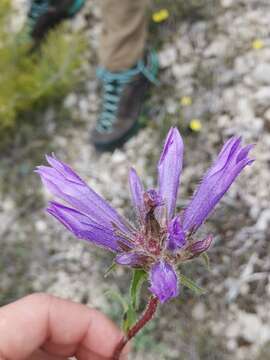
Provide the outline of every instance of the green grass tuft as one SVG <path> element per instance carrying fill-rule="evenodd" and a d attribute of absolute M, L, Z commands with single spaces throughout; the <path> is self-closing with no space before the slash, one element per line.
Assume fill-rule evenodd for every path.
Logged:
<path fill-rule="evenodd" d="M 46 39 L 38 50 L 33 51 L 29 51 L 29 42 L 22 40 L 22 36 L 16 33 L 10 31 L 10 19 L 14 15 L 11 6 L 10 0 L 1 0 L 0 5 L 0 66 L 1 70 L 0 77 L 0 137 L 4 134 L 6 130 L 14 128 L 18 118 L 21 113 L 41 106 L 45 104 L 49 101 L 61 98 L 73 88 L 80 78 L 78 75 L 78 70 L 82 64 L 85 58 L 83 55 L 86 49 L 86 42 L 82 33 L 70 33 L 67 28 L 67 24 L 63 24 L 56 29 L 50 32 Z"/>

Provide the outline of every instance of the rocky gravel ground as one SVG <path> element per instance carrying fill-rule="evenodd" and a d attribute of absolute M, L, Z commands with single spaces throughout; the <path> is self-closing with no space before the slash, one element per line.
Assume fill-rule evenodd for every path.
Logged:
<path fill-rule="evenodd" d="M 0 303 L 4 304 L 32 291 L 44 291 L 95 306 L 105 312 L 115 320 L 119 321 L 120 308 L 108 293 L 108 289 L 120 290 L 125 295 L 130 273 L 121 268 L 104 280 L 103 274 L 113 259 L 110 254 L 78 241 L 45 213 L 44 208 L 48 197 L 32 169 L 44 161 L 43 154 L 52 151 L 78 171 L 96 191 L 100 193 L 130 219 L 133 215 L 130 208 L 127 178 L 129 166 L 135 166 L 147 186 L 155 186 L 156 166 L 164 136 L 171 124 L 177 125 L 182 132 L 185 143 L 185 161 L 178 203 L 179 208 L 184 207 L 196 185 L 226 139 L 234 134 L 241 135 L 245 143 L 256 143 L 253 154 L 257 161 L 242 174 L 204 227 L 202 232 L 212 232 L 215 236 L 215 242 L 209 253 L 212 268 L 208 271 L 199 260 L 182 270 L 206 289 L 207 293 L 199 297 L 183 288 L 181 300 L 175 300 L 160 309 L 160 316 L 139 336 L 134 346 L 132 359 L 180 359 L 186 360 L 209 359 L 266 360 L 270 358 L 270 261 L 269 257 L 270 217 L 270 36 L 270 5 L 268 0 L 196 0 L 187 5 L 183 2 L 166 0 L 155 5 L 154 10 L 166 6 L 171 15 L 166 22 L 159 24 L 151 23 L 151 40 L 158 47 L 161 69 L 160 75 L 161 87 L 153 88 L 151 98 L 147 103 L 143 121 L 148 124 L 121 149 L 110 153 L 97 154 L 89 142 L 89 132 L 95 121 L 99 102 L 95 73 L 97 40 L 101 27 L 101 16 L 97 1 L 88 3 L 81 14 L 72 23 L 73 28 L 83 28 L 89 39 L 89 60 L 86 65 L 86 77 L 80 90 L 67 96 L 61 110 L 52 106 L 34 122 L 35 126 L 27 124 L 15 137 L 13 145 L 0 157 L 0 233 L 1 241 L 0 264 Z M 193 128 L 194 120 L 202 128 Z"/>

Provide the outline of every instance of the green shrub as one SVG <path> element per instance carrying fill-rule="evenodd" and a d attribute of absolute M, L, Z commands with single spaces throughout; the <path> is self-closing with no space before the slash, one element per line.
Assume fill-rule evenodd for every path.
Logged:
<path fill-rule="evenodd" d="M 10 20 L 13 15 L 10 0 L 1 0 L 0 3 L 0 110 L 0 136 L 5 129 L 9 129 L 15 126 L 19 114 L 24 111 L 28 111 L 47 102 L 51 99 L 62 97 L 72 89 L 78 80 L 78 70 L 84 59 L 84 54 L 86 47 L 86 41 L 81 33 L 70 33 L 67 29 L 67 24 L 63 24 L 56 29 L 50 32 L 48 36 L 39 49 L 35 51 L 29 51 L 29 45 L 26 41 L 22 41 L 22 36 L 16 33 L 10 31 Z"/>

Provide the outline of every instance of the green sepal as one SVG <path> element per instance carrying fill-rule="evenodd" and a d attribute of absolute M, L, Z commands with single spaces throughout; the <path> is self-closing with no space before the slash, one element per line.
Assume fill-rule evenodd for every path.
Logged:
<path fill-rule="evenodd" d="M 208 255 L 207 252 L 203 252 L 201 255 L 202 261 L 203 259 L 204 264 L 209 271 L 210 271 L 210 260 Z"/>
<path fill-rule="evenodd" d="M 116 269 L 117 264 L 114 262 L 106 269 L 106 270 L 104 274 L 104 278 L 107 278 L 111 273 L 112 272 Z"/>
<path fill-rule="evenodd" d="M 136 269 L 134 270 L 133 271 L 132 280 L 130 288 L 130 297 L 131 305 L 135 311 L 137 311 L 139 307 L 140 299 L 140 294 L 141 288 L 143 283 L 146 279 L 147 274 L 146 273 L 143 269 Z"/>
<path fill-rule="evenodd" d="M 137 311 L 139 307 L 140 297 L 140 292 L 142 285 L 146 278 L 146 272 L 142 269 L 134 269 L 133 271 L 130 289 L 130 293 L 129 296 L 130 300 L 127 311 L 124 313 L 123 322 L 123 330 L 126 334 L 127 333 L 131 327 L 135 324 L 137 319 L 137 315 L 136 311 Z"/>
<path fill-rule="evenodd" d="M 194 281 L 188 278 L 182 274 L 180 274 L 180 283 L 185 286 L 191 290 L 197 295 L 201 295 L 205 293 L 206 291 L 195 283 Z"/>

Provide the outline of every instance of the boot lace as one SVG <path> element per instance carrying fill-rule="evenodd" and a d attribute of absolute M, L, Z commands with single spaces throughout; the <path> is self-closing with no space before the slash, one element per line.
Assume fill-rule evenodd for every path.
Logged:
<path fill-rule="evenodd" d="M 135 76 L 141 73 L 152 83 L 158 84 L 158 81 L 156 77 L 158 68 L 158 61 L 157 56 L 155 52 L 152 52 L 149 54 L 150 58 L 150 67 L 146 66 L 143 60 L 141 60 L 137 63 L 135 67 L 129 70 L 121 72 L 113 73 L 103 68 L 97 68 L 97 77 L 102 81 L 103 89 L 103 103 L 101 112 L 97 122 L 96 129 L 98 132 L 103 133 L 110 132 L 116 120 L 117 116 L 118 109 L 121 96 L 126 84 L 132 81 Z"/>
<path fill-rule="evenodd" d="M 49 1 L 47 0 L 40 1 L 36 0 L 34 0 L 31 5 L 30 9 L 29 14 L 30 25 L 33 27 L 38 18 L 48 11 L 49 5 Z"/>

